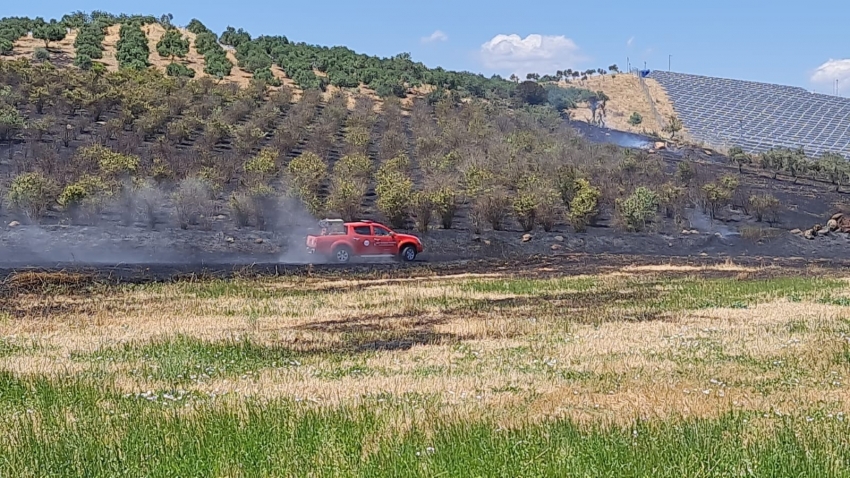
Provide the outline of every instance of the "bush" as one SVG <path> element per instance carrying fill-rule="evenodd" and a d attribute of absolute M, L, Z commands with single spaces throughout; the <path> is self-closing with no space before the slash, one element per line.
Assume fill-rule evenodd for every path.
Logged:
<path fill-rule="evenodd" d="M 691 181 L 693 180 L 696 174 L 695 169 L 692 163 L 684 161 L 678 163 L 676 172 L 676 176 L 679 181 L 687 187 L 690 186 Z"/>
<path fill-rule="evenodd" d="M 148 59 L 150 53 L 146 36 L 138 25 L 124 24 L 119 31 L 119 39 L 116 46 L 117 50 L 116 57 L 118 61 L 120 68 L 134 70 L 143 70 L 150 66 Z"/>
<path fill-rule="evenodd" d="M 619 215 L 623 225 L 630 231 L 641 231 L 645 229 L 648 223 L 652 221 L 656 217 L 659 203 L 659 198 L 654 192 L 642 186 L 635 189 L 633 193 L 625 199 L 617 201 L 617 207 Z"/>
<path fill-rule="evenodd" d="M 628 123 L 633 126 L 637 126 L 641 124 L 643 120 L 641 115 L 637 112 L 633 112 L 630 116 L 628 120 Z"/>
<path fill-rule="evenodd" d="M 67 34 L 67 28 L 62 24 L 53 19 L 48 23 L 44 23 L 33 28 L 33 38 L 43 40 L 45 43 L 45 48 L 49 47 L 49 43 L 63 40 Z"/>
<path fill-rule="evenodd" d="M 416 220 L 416 227 L 419 232 L 426 233 L 433 218 L 435 207 L 434 195 L 433 192 L 427 191 L 418 191 L 413 194 L 412 203 L 412 210 Z"/>
<path fill-rule="evenodd" d="M 440 217 L 441 225 L 444 229 L 451 229 L 453 224 L 454 218 L 458 208 L 458 194 L 454 188 L 450 187 L 442 187 L 433 192 L 432 198 L 436 214 Z"/>
<path fill-rule="evenodd" d="M 685 189 L 669 182 L 661 186 L 658 196 L 659 204 L 666 218 L 674 219 L 677 223 L 681 222 L 684 216 L 685 202 Z"/>
<path fill-rule="evenodd" d="M 190 43 L 188 39 L 183 37 L 179 31 L 175 29 L 168 29 L 163 35 L 156 46 L 157 52 L 161 58 L 168 58 L 173 61 L 176 57 L 183 58 L 188 54 Z"/>
<path fill-rule="evenodd" d="M 179 185 L 173 196 L 178 222 L 181 229 L 186 229 L 190 226 L 199 224 L 203 221 L 207 222 L 211 207 L 211 193 L 209 187 L 205 182 L 195 178 L 185 178 Z"/>
<path fill-rule="evenodd" d="M 771 224 L 777 222 L 781 203 L 777 198 L 769 194 L 763 194 L 759 195 L 754 195 L 749 197 L 750 208 L 757 221 L 760 222 L 765 221 Z"/>
<path fill-rule="evenodd" d="M 43 48 L 36 48 L 33 54 L 33 58 L 37 61 L 48 61 L 50 58 L 50 54 L 47 49 Z"/>
<path fill-rule="evenodd" d="M 265 148 L 255 156 L 245 162 L 244 169 L 249 178 L 252 185 L 266 185 L 277 172 L 277 163 L 278 153 L 275 149 Z"/>
<path fill-rule="evenodd" d="M 10 105 L 0 102 L 0 141 L 9 141 L 16 137 L 19 132 L 24 128 L 25 124 L 24 118 L 16 108 Z"/>
<path fill-rule="evenodd" d="M 26 173 L 18 176 L 12 181 L 7 194 L 7 200 L 12 209 L 16 210 L 24 214 L 32 221 L 36 221 L 46 212 L 49 207 L 56 199 L 56 187 L 55 183 L 40 173 L 34 172 L 32 173 Z"/>
<path fill-rule="evenodd" d="M 735 191 L 725 186 L 721 180 L 720 182 L 710 183 L 703 186 L 701 191 L 703 196 L 703 201 L 705 202 L 706 210 L 712 219 L 715 219 L 719 210 L 723 207 L 729 205 Z"/>
<path fill-rule="evenodd" d="M 576 179 L 576 192 L 575 196 L 570 203 L 570 220 L 572 225 L 576 232 L 582 232 L 586 231 L 588 226 L 592 224 L 598 214 L 598 200 L 601 194 L 600 190 L 594 187 L 585 179 Z"/>
<path fill-rule="evenodd" d="M 171 77 L 194 78 L 196 74 L 194 70 L 185 65 L 177 63 L 170 63 L 166 69 L 166 74 Z"/>
<path fill-rule="evenodd" d="M 508 215 L 508 211 L 511 204 L 510 199 L 504 190 L 500 188 L 490 188 L 477 197 L 473 206 L 474 214 L 481 220 L 490 224 L 493 230 L 499 231 L 503 230 L 504 220 Z"/>
<path fill-rule="evenodd" d="M 74 65 L 83 70 L 89 70 L 92 68 L 93 62 L 92 58 L 86 54 L 78 53 L 74 59 Z"/>
<path fill-rule="evenodd" d="M 101 212 L 103 204 L 103 198 L 109 194 L 109 187 L 99 178 L 92 176 L 84 176 L 80 180 L 65 187 L 58 199 L 58 202 L 71 217 L 75 222 L 78 218 L 79 214 L 84 211 L 90 214 L 97 214 Z"/>
<path fill-rule="evenodd" d="M 306 152 L 295 158 L 291 161 L 287 168 L 289 179 L 295 193 L 303 202 L 309 211 L 315 215 L 319 215 L 322 209 L 319 194 L 320 188 L 327 176 L 327 167 L 324 161 L 314 153 Z"/>
<path fill-rule="evenodd" d="M 405 228 L 412 201 L 413 182 L 407 174 L 388 161 L 385 165 L 380 168 L 376 176 L 377 181 L 376 192 L 378 197 L 376 205 L 379 210 L 387 219 L 394 228 Z"/>
<path fill-rule="evenodd" d="M 14 45 L 12 41 L 5 38 L 0 38 L 0 55 L 9 55 L 13 53 L 13 49 Z"/>
<path fill-rule="evenodd" d="M 344 221 L 354 221 L 362 215 L 362 203 L 366 190 L 366 183 L 361 179 L 351 177 L 335 175 L 332 181 L 330 194 L 328 198 L 327 205 L 328 210 L 338 214 Z"/>

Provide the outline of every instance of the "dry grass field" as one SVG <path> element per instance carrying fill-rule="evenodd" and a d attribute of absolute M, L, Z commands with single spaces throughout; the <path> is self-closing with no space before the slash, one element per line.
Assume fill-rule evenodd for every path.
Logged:
<path fill-rule="evenodd" d="M 847 476 L 850 351 L 850 281 L 810 270 L 803 276 L 778 268 L 756 268 L 727 263 L 714 266 L 634 266 L 596 275 L 565 277 L 483 274 L 430 275 L 401 279 L 300 277 L 116 286 L 11 278 L 0 303 L 0 445 L 0 476 L 111 476 L 118 472 L 153 476 Z"/>

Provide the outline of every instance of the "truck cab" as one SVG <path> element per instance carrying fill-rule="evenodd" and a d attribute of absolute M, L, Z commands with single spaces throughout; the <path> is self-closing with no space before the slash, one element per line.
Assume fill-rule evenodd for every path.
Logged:
<path fill-rule="evenodd" d="M 307 248 L 309 253 L 321 255 L 336 263 L 348 263 L 353 257 L 389 257 L 396 258 L 409 262 L 414 260 L 424 249 L 421 240 L 413 235 L 397 233 L 385 225 L 372 221 L 344 222 L 340 220 L 327 219 L 319 222 L 321 230 L 320 235 L 307 235 Z"/>

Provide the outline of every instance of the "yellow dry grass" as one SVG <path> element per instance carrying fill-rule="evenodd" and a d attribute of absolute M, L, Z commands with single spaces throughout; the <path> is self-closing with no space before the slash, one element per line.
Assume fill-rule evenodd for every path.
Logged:
<path fill-rule="evenodd" d="M 545 281 L 532 295 L 481 290 L 473 285 L 502 278 L 494 274 L 383 280 L 273 279 L 222 285 L 178 284 L 127 289 L 92 295 L 18 295 L 8 302 L 16 314 L 0 322 L 0 337 L 23 348 L 0 359 L 0 369 L 21 375 L 68 376 L 99 370 L 111 374 L 114 385 L 127 394 L 174 387 L 166 378 L 132 373 L 145 365 L 136 359 L 106 361 L 74 359 L 96 356 L 129 344 L 133 349 L 180 336 L 211 343 L 248 338 L 254 345 L 294 350 L 299 359 L 283 366 L 265 366 L 238 376 L 216 376 L 179 385 L 191 391 L 268 399 L 284 397 L 316 406 L 371 404 L 378 397 L 429 396 L 447 415 L 466 417 L 486 415 L 504 424 L 566 416 L 581 422 L 628 423 L 636 417 L 715 417 L 731 410 L 794 411 L 817 405 L 850 412 L 850 393 L 843 384 L 847 375 L 845 322 L 850 316 L 849 308 L 804 300 L 768 299 L 752 307 L 662 311 L 649 320 L 634 321 L 630 312 L 643 298 L 613 306 L 604 298 L 613 293 L 627 294 L 645 286 L 660 291 L 671 286 L 651 285 L 673 273 L 724 272 L 734 281 L 737 273 L 758 271 L 728 263 L 711 268 L 627 267 L 609 275 L 570 279 L 597 283 L 587 294 L 567 283 L 554 299 Z M 229 292 L 208 292 L 216 287 L 230 287 Z"/>
<path fill-rule="evenodd" d="M 585 81 L 574 81 L 568 84 L 562 82 L 562 86 L 574 86 L 595 91 L 603 91 L 610 99 L 606 106 L 606 125 L 614 129 L 639 133 L 656 133 L 661 134 L 666 123 L 659 124 L 642 88 L 638 77 L 630 74 L 619 74 L 590 77 Z M 655 105 L 656 110 L 665 122 L 670 115 L 675 114 L 672 104 L 663 88 L 655 80 L 647 78 L 645 82 Z M 592 118 L 591 108 L 582 104 L 573 114 L 574 119 L 589 122 Z M 643 119 L 642 125 L 633 126 L 627 122 L 633 112 L 639 113 Z"/>

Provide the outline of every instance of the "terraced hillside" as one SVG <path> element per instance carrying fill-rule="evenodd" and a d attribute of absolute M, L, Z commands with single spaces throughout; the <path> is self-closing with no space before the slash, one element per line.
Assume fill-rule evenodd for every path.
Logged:
<path fill-rule="evenodd" d="M 807 155 L 814 157 L 830 152 L 850 157 L 850 99 L 808 92 L 802 88 L 653 70 L 648 77 L 659 83 L 669 96 L 678 115 L 693 139 L 718 148 L 738 146 L 751 153 L 759 153 L 780 147 L 796 149 L 802 147 Z"/>

